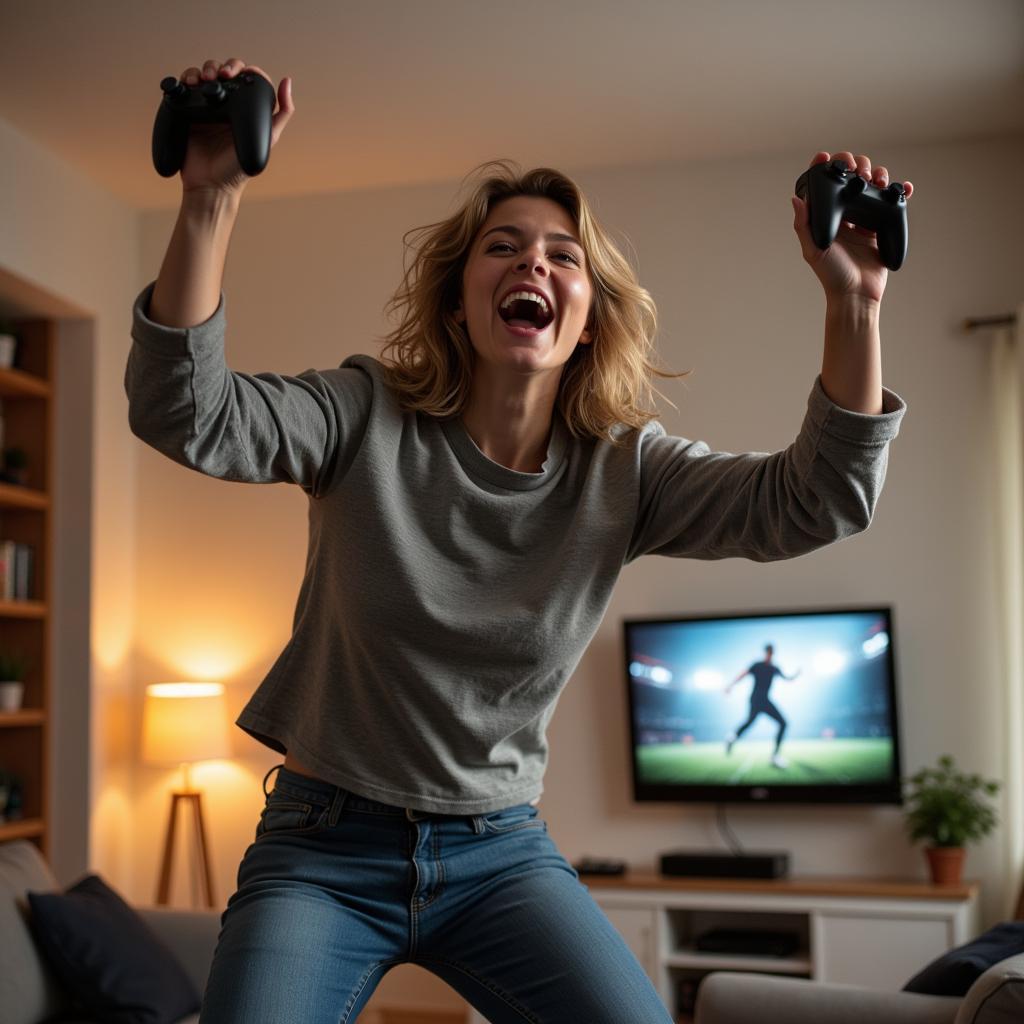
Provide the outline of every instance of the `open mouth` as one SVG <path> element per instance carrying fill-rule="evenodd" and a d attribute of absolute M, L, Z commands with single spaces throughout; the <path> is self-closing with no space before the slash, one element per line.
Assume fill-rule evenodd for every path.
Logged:
<path fill-rule="evenodd" d="M 503 301 L 498 311 L 504 322 L 510 326 L 536 330 L 542 330 L 553 322 L 554 315 L 544 298 L 536 293 L 520 291 L 510 293 Z"/>

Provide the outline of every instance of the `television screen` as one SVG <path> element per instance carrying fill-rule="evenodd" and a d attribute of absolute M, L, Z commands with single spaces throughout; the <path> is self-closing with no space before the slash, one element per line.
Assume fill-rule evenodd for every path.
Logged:
<path fill-rule="evenodd" d="M 626 676 L 629 699 L 634 796 L 639 801 L 747 801 L 901 803 L 900 764 L 891 607 L 733 614 L 624 622 Z"/>

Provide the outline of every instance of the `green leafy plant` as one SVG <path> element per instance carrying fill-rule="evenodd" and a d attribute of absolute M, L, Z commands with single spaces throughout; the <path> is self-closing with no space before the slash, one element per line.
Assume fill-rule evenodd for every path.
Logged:
<path fill-rule="evenodd" d="M 19 652 L 0 648 L 0 681 L 23 681 L 29 667 L 29 660 Z"/>
<path fill-rule="evenodd" d="M 998 794 L 999 782 L 984 779 L 978 774 L 969 774 L 959 771 L 952 756 L 943 754 L 938 760 L 938 767 L 923 768 L 906 781 L 907 788 L 906 825 L 912 842 L 925 841 L 935 847 L 962 847 L 991 833 L 998 823 L 997 815 L 987 798 Z"/>

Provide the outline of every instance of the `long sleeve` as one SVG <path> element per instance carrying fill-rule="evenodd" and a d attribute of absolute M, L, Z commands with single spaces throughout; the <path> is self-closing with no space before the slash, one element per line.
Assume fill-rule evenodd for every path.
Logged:
<path fill-rule="evenodd" d="M 325 371 L 308 370 L 294 377 L 270 373 L 250 374 L 231 371 L 225 364 L 224 341 L 226 322 L 224 298 L 210 319 L 192 328 L 172 328 L 152 322 L 147 315 L 152 283 L 139 294 L 133 307 L 132 344 L 125 375 L 130 427 L 140 439 L 177 462 L 208 475 L 228 480 L 258 483 L 295 482 L 313 496 L 323 493 L 358 444 L 368 417 L 373 387 L 364 371 L 354 367 Z"/>
<path fill-rule="evenodd" d="M 656 424 L 646 433 L 640 446 L 640 493 L 637 520 L 626 562 L 646 553 L 706 559 L 743 557 L 762 562 L 797 556 L 868 528 L 886 473 L 889 443 L 896 436 L 906 408 L 902 398 L 885 389 L 882 415 L 871 416 L 842 409 L 831 402 L 816 379 L 801 428 L 793 443 L 779 453 L 713 453 L 705 443 L 669 436 Z"/>

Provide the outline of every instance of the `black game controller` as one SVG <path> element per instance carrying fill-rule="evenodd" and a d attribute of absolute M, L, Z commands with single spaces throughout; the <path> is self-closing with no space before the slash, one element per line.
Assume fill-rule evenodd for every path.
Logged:
<path fill-rule="evenodd" d="M 795 193 L 808 204 L 809 224 L 812 238 L 818 249 L 825 249 L 833 243 L 842 221 L 847 220 L 862 228 L 876 232 L 880 258 L 884 265 L 894 271 L 899 269 L 906 257 L 908 241 L 906 193 L 902 183 L 893 182 L 883 189 L 869 183 L 841 159 L 817 164 L 805 171 L 796 182 Z"/>
<path fill-rule="evenodd" d="M 164 95 L 155 119 L 152 141 L 153 164 L 160 175 L 169 177 L 180 171 L 185 159 L 191 124 L 215 122 L 230 124 L 239 164 L 246 175 L 255 176 L 263 171 L 269 159 L 272 119 L 276 96 L 274 86 L 257 72 L 243 72 L 234 78 L 206 81 L 192 87 L 169 75 L 160 82 Z"/>

